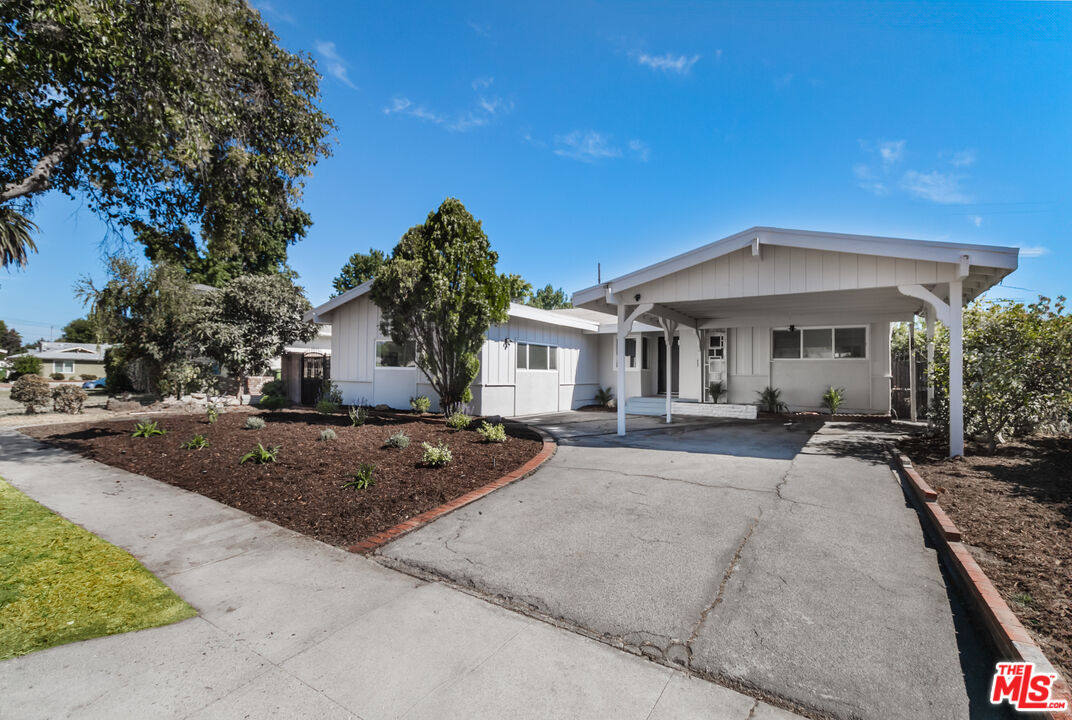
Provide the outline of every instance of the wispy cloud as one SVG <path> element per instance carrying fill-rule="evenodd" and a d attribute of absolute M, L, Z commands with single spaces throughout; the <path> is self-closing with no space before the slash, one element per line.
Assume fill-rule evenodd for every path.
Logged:
<path fill-rule="evenodd" d="M 1021 257 L 1036 258 L 1049 254 L 1050 250 L 1044 246 L 1019 246 L 1019 254 Z"/>
<path fill-rule="evenodd" d="M 792 82 L 794 78 L 794 73 L 787 73 L 777 78 L 775 78 L 773 82 L 775 89 L 781 90 L 789 86 Z"/>
<path fill-rule="evenodd" d="M 977 158 L 977 152 L 973 149 L 965 149 L 963 150 L 943 154 L 948 160 L 949 164 L 958 168 L 964 168 L 972 166 L 975 162 Z"/>
<path fill-rule="evenodd" d="M 633 157 L 642 162 L 648 162 L 651 152 L 650 147 L 642 141 L 637 139 L 631 139 L 628 144 L 628 147 Z"/>
<path fill-rule="evenodd" d="M 683 75 L 689 73 L 691 69 L 702 57 L 698 54 L 690 56 L 678 55 L 668 52 L 661 55 L 652 55 L 638 51 L 631 54 L 639 64 L 655 70 Z"/>
<path fill-rule="evenodd" d="M 403 96 L 395 96 L 389 105 L 383 109 L 384 114 L 389 115 L 398 114 L 412 117 L 441 126 L 454 132 L 464 132 L 488 125 L 497 116 L 510 113 L 514 108 L 514 102 L 500 97 L 479 95 L 471 109 L 452 114 L 448 114 L 436 112 Z M 493 82 L 493 77 L 475 79 L 472 84 L 474 90 L 489 89 Z"/>
<path fill-rule="evenodd" d="M 260 2 L 254 3 L 253 7 L 259 11 L 263 15 L 268 15 L 282 21 L 292 25 L 296 24 L 296 19 L 291 15 L 277 8 L 274 3 L 263 0 Z"/>
<path fill-rule="evenodd" d="M 622 150 L 618 147 L 611 144 L 608 137 L 601 133 L 594 131 L 585 131 L 575 130 L 568 134 L 555 137 L 555 154 L 589 163 L 605 159 L 622 157 Z"/>
<path fill-rule="evenodd" d="M 984 219 L 981 215 L 969 215 L 968 217 L 969 221 L 973 223 L 977 227 L 981 227 Z"/>
<path fill-rule="evenodd" d="M 885 183 L 877 177 L 866 164 L 860 163 L 853 167 L 854 174 L 860 187 L 880 196 L 889 194 L 889 190 Z"/>
<path fill-rule="evenodd" d="M 878 144 L 878 152 L 885 167 L 889 167 L 900 162 L 903 158 L 906 142 L 904 139 L 893 141 L 884 141 Z"/>
<path fill-rule="evenodd" d="M 327 73 L 349 87 L 356 90 L 357 86 L 351 81 L 348 75 L 349 64 L 340 56 L 334 42 L 328 41 L 317 40 L 315 44 L 316 53 L 320 56 L 324 63 L 324 67 Z"/>
<path fill-rule="evenodd" d="M 952 173 L 947 173 L 936 170 L 929 172 L 922 172 L 914 170 L 907 170 L 901 180 L 901 187 L 912 195 L 940 204 L 966 204 L 972 202 L 972 198 L 962 190 L 960 184 L 963 176 Z"/>
<path fill-rule="evenodd" d="M 479 36 L 487 38 L 490 38 L 492 33 L 491 25 L 478 23 L 472 20 L 468 20 L 467 24 L 472 31 Z"/>

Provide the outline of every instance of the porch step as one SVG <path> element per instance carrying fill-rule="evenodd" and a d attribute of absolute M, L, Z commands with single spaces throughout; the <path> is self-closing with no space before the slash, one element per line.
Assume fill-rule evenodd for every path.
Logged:
<path fill-rule="evenodd" d="M 757 415 L 757 407 L 753 405 L 720 403 L 702 403 L 686 401 L 672 400 L 671 409 L 672 415 L 739 418 L 744 419 L 755 419 Z M 665 397 L 631 397 L 626 400 L 625 410 L 627 414 L 638 415 L 661 416 L 665 415 Z"/>

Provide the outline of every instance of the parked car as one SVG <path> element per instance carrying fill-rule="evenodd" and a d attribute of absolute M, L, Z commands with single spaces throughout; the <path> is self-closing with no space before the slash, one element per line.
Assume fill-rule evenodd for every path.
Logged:
<path fill-rule="evenodd" d="M 106 387 L 106 378 L 98 378 L 98 379 L 87 381 L 83 383 L 81 387 L 87 389 L 93 389 L 102 388 Z"/>

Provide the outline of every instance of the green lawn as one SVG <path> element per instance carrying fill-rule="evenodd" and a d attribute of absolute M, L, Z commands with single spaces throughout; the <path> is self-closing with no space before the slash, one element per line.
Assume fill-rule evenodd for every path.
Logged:
<path fill-rule="evenodd" d="M 48 510 L 0 479 L 0 660 L 75 641 L 168 624 L 194 616 L 197 612 L 126 552 Z"/>

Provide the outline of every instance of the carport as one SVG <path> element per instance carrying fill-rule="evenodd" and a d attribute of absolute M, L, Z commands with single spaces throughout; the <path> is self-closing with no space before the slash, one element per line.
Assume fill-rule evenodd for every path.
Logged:
<path fill-rule="evenodd" d="M 755 227 L 573 294 L 573 306 L 617 314 L 616 361 L 618 389 L 626 387 L 626 338 L 638 320 L 661 327 L 667 348 L 676 333 L 693 332 L 701 339 L 705 331 L 731 331 L 729 393 L 740 398 L 753 397 L 755 391 L 775 382 L 776 371 L 785 365 L 781 347 L 799 337 L 800 353 L 793 357 L 792 374 L 782 372 L 777 381 L 790 389 L 818 387 L 843 368 L 857 367 L 868 374 L 866 390 L 873 410 L 889 403 L 889 323 L 915 320 L 915 315 L 925 315 L 928 360 L 933 362 L 935 320 L 947 325 L 950 339 L 950 456 L 963 455 L 962 307 L 1017 269 L 1017 248 L 759 227 Z M 868 350 L 861 356 L 838 351 L 838 328 L 865 328 Z M 700 355 L 692 360 L 701 368 L 699 398 L 703 402 L 705 348 L 702 338 L 698 344 Z M 626 398 L 618 398 L 617 434 L 626 434 Z M 820 337 L 829 330 L 831 341 L 815 351 L 806 344 L 809 331 Z M 666 391 L 666 421 L 672 420 L 672 394 Z M 669 389 L 671 366 L 667 362 L 662 368 Z M 928 387 L 928 402 L 933 396 L 933 388 Z"/>

